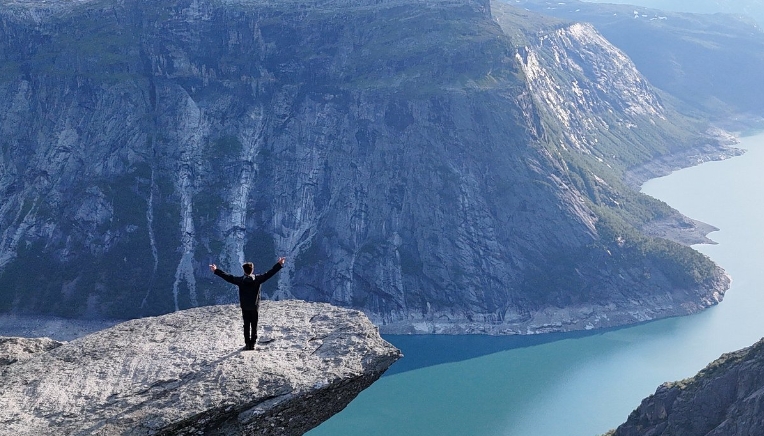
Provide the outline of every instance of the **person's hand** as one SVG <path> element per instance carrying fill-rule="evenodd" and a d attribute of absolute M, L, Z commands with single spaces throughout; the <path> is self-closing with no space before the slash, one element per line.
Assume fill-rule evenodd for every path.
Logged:
<path fill-rule="evenodd" d="M 214 273 L 216 271 L 217 267 L 215 264 L 210 264 L 209 266 L 210 270 Z"/>
<path fill-rule="evenodd" d="M 281 257 L 278 259 L 278 263 L 283 266 L 283 265 L 285 262 L 286 258 L 285 257 Z"/>

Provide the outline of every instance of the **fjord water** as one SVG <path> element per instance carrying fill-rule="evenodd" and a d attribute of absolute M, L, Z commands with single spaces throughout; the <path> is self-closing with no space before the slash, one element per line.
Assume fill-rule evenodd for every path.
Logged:
<path fill-rule="evenodd" d="M 721 304 L 696 315 L 652 322 L 633 327 L 585 335 L 572 335 L 549 342 L 518 339 L 449 337 L 423 338 L 389 337 L 390 341 L 402 348 L 407 371 L 391 369 L 392 374 L 383 377 L 360 395 L 342 412 L 308 434 L 312 436 L 379 435 L 446 436 L 593 436 L 601 434 L 623 422 L 643 398 L 654 392 L 661 383 L 689 377 L 722 354 L 751 345 L 764 335 L 764 201 L 764 134 L 742 138 L 740 147 L 748 150 L 745 155 L 724 161 L 704 163 L 646 183 L 643 191 L 668 203 L 686 215 L 722 229 L 709 235 L 718 245 L 695 246 L 726 269 L 734 281 Z M 433 357 L 429 349 L 437 349 L 444 356 L 463 356 L 464 360 Z"/>

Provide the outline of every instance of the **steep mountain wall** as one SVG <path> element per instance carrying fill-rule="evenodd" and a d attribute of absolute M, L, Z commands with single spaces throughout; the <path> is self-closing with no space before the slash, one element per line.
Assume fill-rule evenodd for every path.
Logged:
<path fill-rule="evenodd" d="M 630 5 L 604 5 L 581 1 L 555 2 L 544 0 L 523 0 L 516 5 L 567 20 L 590 23 L 610 42 L 625 52 L 652 85 L 668 93 L 677 100 L 683 111 L 690 113 L 702 112 L 711 115 L 718 122 L 733 123 L 739 129 L 745 126 L 738 121 L 751 117 L 761 118 L 764 113 L 764 92 L 758 84 L 764 72 L 764 31 L 753 20 L 741 16 L 722 14 L 696 14 L 671 12 Z M 693 9 L 689 5 L 675 10 Z M 735 2 L 737 7 L 744 9 L 740 2 Z"/>
<path fill-rule="evenodd" d="M 697 252 L 667 241 L 648 238 L 636 230 L 651 219 L 680 219 L 676 212 L 621 185 L 622 168 L 696 144 L 699 139 L 670 125 L 694 127 L 666 108 L 631 64 L 590 27 L 502 23 L 493 13 L 503 7 L 480 1 L 404 2 L 250 2 L 101 0 L 70 3 L 3 2 L 0 18 L 0 169 L 0 310 L 84 317 L 128 317 L 161 313 L 199 305 L 235 301 L 235 292 L 212 276 L 205 265 L 215 262 L 235 274 L 244 260 L 253 260 L 258 270 L 268 269 L 279 255 L 288 257 L 286 267 L 264 290 L 270 299 L 299 298 L 361 308 L 386 331 L 522 333 L 602 327 L 692 312 L 719 301 L 728 283 L 722 271 Z"/>

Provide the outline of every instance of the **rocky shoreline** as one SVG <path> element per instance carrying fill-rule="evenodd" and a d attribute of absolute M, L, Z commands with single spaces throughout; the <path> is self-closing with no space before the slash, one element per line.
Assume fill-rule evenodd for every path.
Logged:
<path fill-rule="evenodd" d="M 634 299 L 625 301 L 622 307 L 612 303 L 605 305 L 596 304 L 571 306 L 563 308 L 546 308 L 529 315 L 528 319 L 519 322 L 509 323 L 475 322 L 464 319 L 448 319 L 444 316 L 433 319 L 416 319 L 380 325 L 380 332 L 384 334 L 438 334 L 525 335 L 595 330 L 628 326 L 659 319 L 693 314 L 720 303 L 731 281 L 730 276 L 725 274 L 721 277 L 707 296 L 698 299 L 688 298 L 689 291 L 679 290 L 669 295 L 649 295 L 639 300 Z"/>
<path fill-rule="evenodd" d="M 764 339 L 751 346 L 723 355 L 691 378 L 659 386 L 654 394 L 644 399 L 638 408 L 631 413 L 626 422 L 608 433 L 604 436 L 626 436 L 661 435 L 692 436 L 696 435 L 739 436 L 764 434 L 764 421 L 760 412 L 764 406 Z"/>
<path fill-rule="evenodd" d="M 733 134 L 720 130 L 713 130 L 712 134 L 714 139 L 681 152 L 663 156 L 646 163 L 630 169 L 624 174 L 624 181 L 631 187 L 638 190 L 648 180 L 668 175 L 677 170 L 694 166 L 707 162 L 723 160 L 744 154 L 744 150 L 733 147 L 740 141 Z"/>
<path fill-rule="evenodd" d="M 696 148 L 689 149 L 684 152 L 661 157 L 652 161 L 629 170 L 624 177 L 624 181 L 634 189 L 640 189 L 645 182 L 651 179 L 666 176 L 677 170 L 694 166 L 707 162 L 724 160 L 744 154 L 745 150 L 734 147 L 739 141 L 738 137 L 722 129 L 712 129 L 708 132 L 714 140 L 705 143 Z M 697 244 L 717 244 L 707 235 L 719 229 L 712 225 L 685 216 L 678 212 L 674 215 L 660 220 L 655 220 L 647 223 L 643 226 L 642 230 L 646 235 L 668 239 L 681 244 L 689 246 Z M 756 126 L 761 123 L 761 119 L 749 119 L 746 125 Z"/>
<path fill-rule="evenodd" d="M 709 224 L 689 218 L 678 213 L 678 215 L 659 220 L 655 220 L 647 223 L 643 226 L 642 231 L 649 236 L 658 237 L 666 239 L 688 246 L 699 244 L 717 244 L 707 236 L 712 232 L 720 230 L 718 228 Z"/>

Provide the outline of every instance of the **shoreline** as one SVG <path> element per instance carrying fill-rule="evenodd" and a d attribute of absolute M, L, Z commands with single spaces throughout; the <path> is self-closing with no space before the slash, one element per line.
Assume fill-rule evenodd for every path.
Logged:
<path fill-rule="evenodd" d="M 720 137 L 717 143 L 707 143 L 691 148 L 679 153 L 661 156 L 653 160 L 627 170 L 623 179 L 626 184 L 637 191 L 641 191 L 641 186 L 649 180 L 666 176 L 678 170 L 695 166 L 708 162 L 724 160 L 745 154 L 745 150 L 734 146 L 740 143 L 738 136 L 726 135 Z"/>
<path fill-rule="evenodd" d="M 651 237 L 656 237 L 666 239 L 689 247 L 700 244 L 715 245 L 718 243 L 707 236 L 711 233 L 721 229 L 704 222 L 690 218 L 678 212 L 667 218 L 651 221 L 644 224 L 641 229 L 644 234 Z"/>
<path fill-rule="evenodd" d="M 721 161 L 745 154 L 746 150 L 735 146 L 741 143 L 740 138 L 748 135 L 741 132 L 730 133 L 722 129 L 714 128 L 707 133 L 716 140 L 707 142 L 678 153 L 662 156 L 638 166 L 627 170 L 623 179 L 627 186 L 640 192 L 644 183 L 653 179 L 667 176 L 676 171 L 714 161 Z M 666 239 L 687 246 L 702 244 L 718 244 L 707 236 L 720 229 L 710 224 L 689 217 L 677 211 L 671 216 L 645 223 L 641 229 L 644 235 Z"/>

